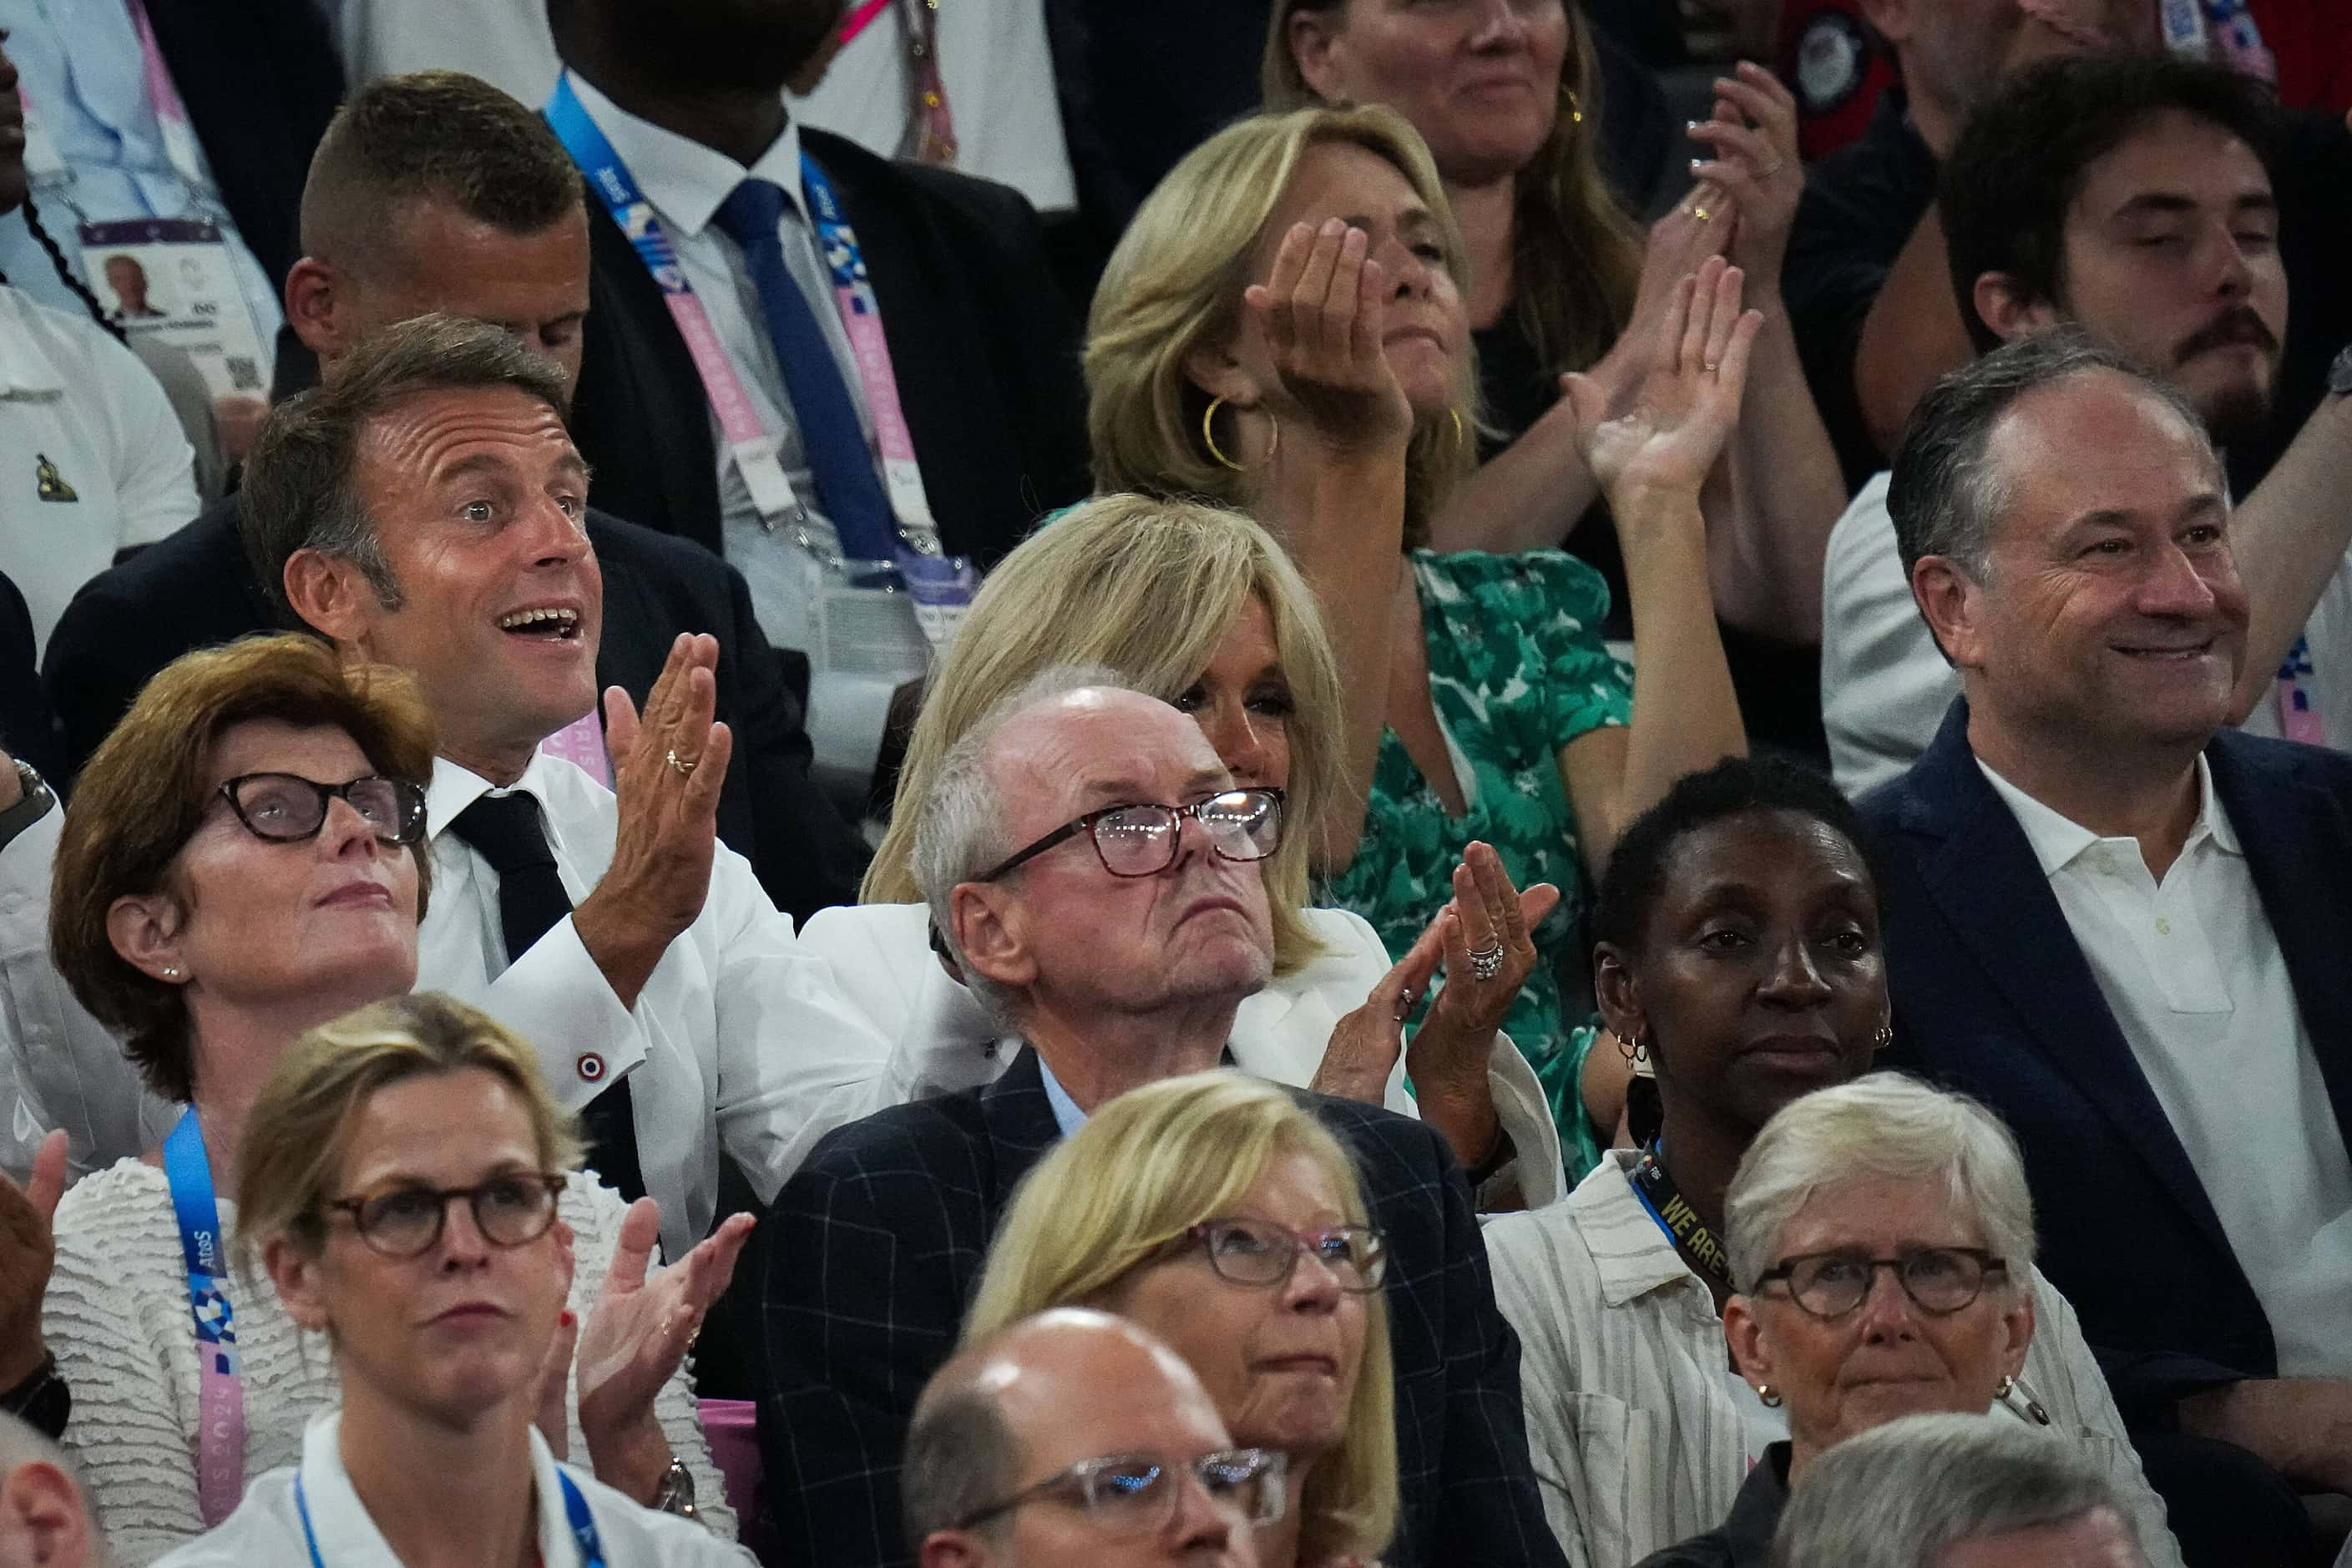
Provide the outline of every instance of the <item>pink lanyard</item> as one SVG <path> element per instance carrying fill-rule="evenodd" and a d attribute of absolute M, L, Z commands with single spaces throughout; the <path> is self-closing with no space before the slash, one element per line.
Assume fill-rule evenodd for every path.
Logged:
<path fill-rule="evenodd" d="M 958 150 L 951 112 L 939 63 L 937 41 L 938 0 L 898 0 L 906 34 L 911 98 L 907 129 L 896 155 L 929 164 L 952 165 Z M 878 18 L 894 0 L 864 0 L 851 9 L 839 31 L 840 43 L 845 47 Z"/>

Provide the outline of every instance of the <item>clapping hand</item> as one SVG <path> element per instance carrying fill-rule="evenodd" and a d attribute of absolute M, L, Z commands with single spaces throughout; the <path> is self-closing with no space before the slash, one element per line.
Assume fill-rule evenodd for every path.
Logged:
<path fill-rule="evenodd" d="M 66 1184 L 67 1136 L 63 1131 L 51 1131 L 37 1148 L 27 1184 L 22 1187 L 0 1175 L 0 1387 L 13 1386 L 39 1368 L 47 1353 L 42 1333 L 42 1310 L 55 1259 L 53 1217 Z"/>
<path fill-rule="evenodd" d="M 613 858 L 604 878 L 575 912 L 574 924 L 582 942 L 625 1005 L 634 1006 L 636 994 L 671 942 L 698 918 L 707 897 L 716 849 L 716 810 L 733 745 L 729 726 L 715 721 L 717 642 L 709 635 L 679 635 L 640 715 L 625 692 L 616 686 L 606 692 L 606 739 L 614 763 L 619 819 Z"/>
<path fill-rule="evenodd" d="M 1727 255 L 1757 285 L 1776 285 L 1804 181 L 1799 156 L 1796 105 L 1789 90 L 1761 66 L 1741 61 L 1733 76 L 1716 79 L 1713 118 L 1694 123 L 1687 134 L 1711 150 L 1712 157 L 1694 160 L 1691 172 L 1702 182 L 1690 201 L 1696 204 L 1711 186 L 1732 209 L 1722 220 L 1732 226 Z"/>
<path fill-rule="evenodd" d="M 1576 417 L 1579 445 L 1585 461 L 1622 517 L 1633 510 L 1627 500 L 1646 492 L 1696 496 L 1737 421 L 1750 347 L 1763 321 L 1759 313 L 1741 310 L 1742 272 L 1711 257 L 1694 277 L 1683 279 L 1654 329 L 1647 374 L 1612 390 L 1591 376 L 1570 374 L 1563 381 Z"/>
<path fill-rule="evenodd" d="M 1257 322 L 1269 346 L 1280 385 L 1264 392 L 1268 401 L 1334 451 L 1363 452 L 1402 443 L 1411 434 L 1412 411 L 1388 362 L 1382 333 L 1388 281 L 1385 269 L 1369 255 L 1369 234 L 1335 217 L 1317 228 L 1295 223 L 1281 242 L 1268 281 L 1246 289 L 1244 306 Z"/>
<path fill-rule="evenodd" d="M 749 1214 L 731 1216 L 676 1265 L 646 1274 L 659 1237 L 660 1205 L 649 1197 L 632 1204 L 622 1223 L 604 1282 L 579 1335 L 577 1376 L 582 1425 L 598 1476 L 644 1500 L 656 1488 L 669 1459 L 669 1448 L 655 1416 L 655 1400 L 682 1363 L 711 1306 L 726 1289 L 755 1222 Z"/>
<path fill-rule="evenodd" d="M 1370 993 L 1365 1003 L 1340 1018 L 1331 1033 L 1325 1054 L 1308 1087 L 1316 1091 L 1371 1105 L 1384 1103 L 1387 1081 L 1402 1048 L 1401 1026 L 1425 992 L 1444 953 L 1445 915 L 1442 910 L 1402 959 L 1396 963 Z"/>

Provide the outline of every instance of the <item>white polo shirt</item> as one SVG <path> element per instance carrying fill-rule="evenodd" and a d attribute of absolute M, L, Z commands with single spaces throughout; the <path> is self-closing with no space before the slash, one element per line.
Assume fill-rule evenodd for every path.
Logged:
<path fill-rule="evenodd" d="M 171 1568 L 307 1568 L 316 1561 L 341 1568 L 400 1568 L 397 1559 L 349 1479 L 340 1451 L 340 1408 L 313 1416 L 305 1433 L 300 1465 L 269 1471 L 249 1483 L 238 1506 L 218 1527 L 158 1560 Z M 536 1510 L 538 1559 L 544 1568 L 583 1568 L 584 1553 L 569 1522 L 562 1483 L 567 1479 L 587 1505 L 603 1563 L 617 1568 L 754 1568 L 750 1552 L 716 1537 L 697 1522 L 648 1510 L 581 1469 L 557 1464 L 536 1428 L 530 1432 Z"/>
<path fill-rule="evenodd" d="M 2199 1178 L 2272 1327 L 2281 1376 L 2352 1377 L 2352 1337 L 2345 1333 L 2345 1302 L 2352 1294 L 2352 1163 L 2293 992 L 2290 974 L 2236 836 L 2201 756 L 2197 763 L 2201 808 L 2179 856 L 2158 881 L 2132 837 L 2104 837 L 2060 815 L 1979 763 L 1988 781 L 2017 818 L 2123 1035 Z"/>
<path fill-rule="evenodd" d="M 133 354 L 85 315 L 50 309 L 14 287 L 0 287 L 0 566 L 25 594 L 40 649 L 76 590 L 111 563 L 118 550 L 158 542 L 193 519 L 200 508 L 193 473 L 194 455 L 162 386 Z"/>

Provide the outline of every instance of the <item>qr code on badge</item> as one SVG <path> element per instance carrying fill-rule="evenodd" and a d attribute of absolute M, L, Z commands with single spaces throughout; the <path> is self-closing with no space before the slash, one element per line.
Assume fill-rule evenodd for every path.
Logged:
<path fill-rule="evenodd" d="M 240 392 L 259 390 L 263 384 L 254 357 L 246 355 L 230 355 L 226 357 L 226 364 L 234 387 Z"/>

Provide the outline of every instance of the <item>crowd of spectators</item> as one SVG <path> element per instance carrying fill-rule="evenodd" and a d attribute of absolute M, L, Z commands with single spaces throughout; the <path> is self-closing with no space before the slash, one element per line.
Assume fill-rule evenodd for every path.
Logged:
<path fill-rule="evenodd" d="M 0 1568 L 804 1564 L 816 1568 L 2352 1568 L 2352 26 L 2323 0 L 0 0 Z"/>

